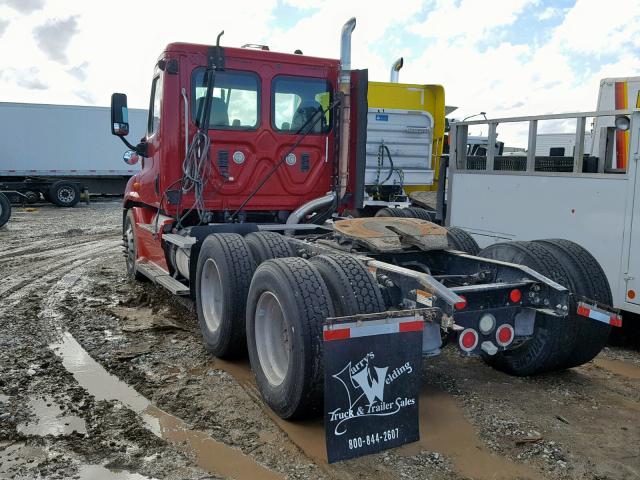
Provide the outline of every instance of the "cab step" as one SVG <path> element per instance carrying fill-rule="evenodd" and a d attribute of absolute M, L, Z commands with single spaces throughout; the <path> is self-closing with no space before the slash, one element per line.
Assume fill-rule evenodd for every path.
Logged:
<path fill-rule="evenodd" d="M 174 278 L 167 272 L 163 269 L 155 264 L 147 260 L 138 260 L 136 263 L 136 267 L 138 271 L 147 277 L 152 281 L 163 286 L 175 295 L 186 296 L 190 294 L 190 290 L 188 286 L 185 285 L 181 282 Z"/>

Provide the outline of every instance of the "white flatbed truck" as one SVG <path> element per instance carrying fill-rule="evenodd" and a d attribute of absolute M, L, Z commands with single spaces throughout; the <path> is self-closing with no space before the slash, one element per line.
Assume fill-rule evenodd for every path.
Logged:
<path fill-rule="evenodd" d="M 532 240 L 538 238 L 562 238 L 573 241 L 591 253 L 602 267 L 610 285 L 613 298 L 613 306 L 627 312 L 640 313 L 640 177 L 638 170 L 640 139 L 640 109 L 618 110 L 494 119 L 455 123 L 452 127 L 452 136 L 446 217 L 445 224 L 458 226 L 471 234 L 482 248 L 499 242 Z M 529 122 L 528 153 L 517 162 L 506 163 L 492 150 L 480 161 L 474 156 L 472 168 L 467 154 L 465 137 L 470 125 L 488 124 L 490 136 L 495 136 L 498 125 L 516 122 Z M 583 148 L 576 148 L 571 156 L 553 158 L 536 156 L 536 133 L 538 121 L 575 119 L 577 124 L 575 146 L 584 145 L 585 123 L 588 117 L 594 117 L 594 125 L 601 126 L 593 135 L 600 140 L 587 166 Z M 627 152 L 616 151 L 614 138 L 624 136 L 628 139 Z M 629 158 L 625 165 L 619 164 L 619 158 Z"/>

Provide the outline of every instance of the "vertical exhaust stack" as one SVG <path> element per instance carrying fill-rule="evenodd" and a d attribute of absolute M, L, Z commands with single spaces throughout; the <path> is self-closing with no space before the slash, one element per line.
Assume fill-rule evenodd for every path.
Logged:
<path fill-rule="evenodd" d="M 340 61 L 339 90 L 343 96 L 343 101 L 341 107 L 340 149 L 339 156 L 339 187 L 338 200 L 342 199 L 346 191 L 348 178 L 350 129 L 350 100 L 351 58 L 351 35 L 356 26 L 356 19 L 353 17 L 344 24 L 342 29 L 340 51 Z"/>
<path fill-rule="evenodd" d="M 399 72 L 400 70 L 403 66 L 403 57 L 401 57 L 394 61 L 391 67 L 390 74 L 390 82 L 393 83 L 398 83 L 399 81 Z"/>

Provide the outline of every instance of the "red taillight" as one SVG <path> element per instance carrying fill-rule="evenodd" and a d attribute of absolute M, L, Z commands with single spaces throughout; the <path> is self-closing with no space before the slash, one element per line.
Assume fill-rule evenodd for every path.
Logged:
<path fill-rule="evenodd" d="M 507 324 L 503 324 L 497 329 L 496 334 L 496 340 L 499 345 L 503 347 L 509 345 L 513 341 L 514 335 L 514 330 L 512 326 Z"/>
<path fill-rule="evenodd" d="M 464 296 L 460 296 L 460 298 L 463 300 L 455 304 L 454 305 L 455 309 L 457 310 L 461 310 L 467 307 L 467 301 L 465 297 Z"/>
<path fill-rule="evenodd" d="M 462 350 L 466 352 L 469 352 L 475 349 L 478 343 L 478 335 L 476 331 L 470 328 L 464 330 L 459 337 L 459 345 Z"/>
<path fill-rule="evenodd" d="M 522 298 L 522 294 L 520 290 L 518 289 L 514 289 L 510 291 L 509 297 L 511 302 L 514 303 L 518 303 L 520 302 Z"/>

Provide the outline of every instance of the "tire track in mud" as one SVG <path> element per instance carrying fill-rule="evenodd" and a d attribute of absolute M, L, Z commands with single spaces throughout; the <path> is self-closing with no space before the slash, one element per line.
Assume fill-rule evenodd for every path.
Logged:
<path fill-rule="evenodd" d="M 120 247 L 121 243 L 120 241 L 113 240 L 109 242 L 100 241 L 87 243 L 85 247 L 79 250 L 75 249 L 60 258 L 56 255 L 55 261 L 45 261 L 29 266 L 29 269 L 20 276 L 11 276 L 5 281 L 0 290 L 0 295 L 4 300 L 3 305 L 5 308 L 13 305 L 22 298 L 29 291 L 36 289 L 42 284 L 46 284 L 67 273 L 65 267 L 72 269 L 90 259 Z M 98 245 L 93 245 L 93 243 L 98 243 Z"/>
<path fill-rule="evenodd" d="M 77 286 L 88 268 L 103 261 L 103 258 L 96 258 L 70 269 L 47 291 L 53 293 L 44 299 L 39 317 L 41 321 L 49 326 L 49 330 L 56 332 L 58 339 L 49 346 L 61 360 L 66 370 L 70 372 L 81 386 L 98 400 L 118 401 L 138 414 L 145 427 L 155 435 L 189 453 L 194 455 L 198 466 L 209 473 L 222 475 L 239 480 L 252 480 L 256 478 L 267 480 L 283 480 L 282 476 L 265 468 L 248 455 L 212 438 L 204 432 L 189 429 L 186 422 L 162 410 L 127 384 L 110 373 L 89 355 L 80 344 L 65 328 L 63 324 L 65 314 L 59 308 L 69 296 L 82 292 L 82 288 Z"/>
<path fill-rule="evenodd" d="M 29 258 L 44 253 L 45 254 L 74 247 L 88 243 L 93 243 L 106 240 L 112 237 L 119 238 L 119 233 L 112 231 L 84 237 L 70 237 L 62 236 L 56 241 L 48 237 L 42 240 L 32 242 L 26 247 L 19 247 L 7 250 L 0 251 L 0 265 L 6 263 L 20 259 Z"/>

